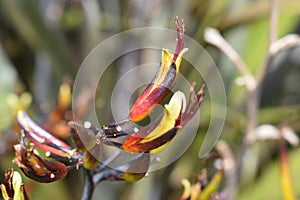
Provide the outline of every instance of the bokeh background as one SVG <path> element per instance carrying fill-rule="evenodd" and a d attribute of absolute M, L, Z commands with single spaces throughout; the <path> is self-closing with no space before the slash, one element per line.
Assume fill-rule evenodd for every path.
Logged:
<path fill-rule="evenodd" d="M 44 120 L 55 107 L 61 83 L 72 83 L 83 60 L 92 49 L 103 40 L 122 31 L 138 27 L 153 26 L 174 29 L 175 15 L 186 20 L 186 34 L 200 43 L 216 63 L 223 78 L 227 95 L 227 114 L 221 138 L 230 148 L 234 157 L 238 158 L 244 140 L 247 117 L 246 113 L 247 91 L 241 83 L 241 76 L 232 62 L 219 50 L 204 41 L 204 30 L 208 27 L 216 28 L 241 56 L 253 74 L 260 72 L 266 58 L 269 44 L 269 20 L 270 0 L 188 0 L 184 1 L 140 0 L 116 1 L 94 0 L 0 0 L 0 168 L 1 174 L 10 167 L 17 168 L 11 161 L 14 155 L 12 146 L 16 141 L 14 116 L 19 108 L 26 109 L 38 121 Z M 198 159 L 198 153 L 204 134 L 209 124 L 210 115 L 208 111 L 201 116 L 201 124 L 198 135 L 186 153 L 177 161 L 166 168 L 150 174 L 139 182 L 133 184 L 104 182 L 97 187 L 93 199 L 178 199 L 183 191 L 181 180 L 185 178 L 193 180 L 205 166 L 212 175 L 216 171 L 213 159 Z M 268 124 L 278 127 L 284 121 L 299 138 L 300 128 L 300 47 L 298 46 L 281 52 L 273 58 L 262 86 L 262 94 L 256 119 L 259 125 Z M 223 181 L 219 191 L 229 187 L 229 191 L 237 194 L 236 199 L 282 199 L 280 180 L 278 140 L 265 139 L 253 142 L 244 152 L 240 166 L 236 166 L 240 171 L 240 177 L 227 175 Z M 42 199 L 80 199 L 82 184 L 82 171 L 74 171 L 63 180 L 49 184 L 39 184 L 24 177 L 24 182 L 29 188 L 33 200 Z M 292 33 L 300 35 L 300 0 L 279 0 L 278 38 Z M 128 62 L 123 61 L 115 63 L 108 69 L 102 82 L 105 86 L 97 105 L 102 119 L 106 122 L 111 121 L 110 98 L 112 88 L 118 79 L 128 68 Z M 288 145 L 289 161 L 295 194 L 300 198 L 300 150 L 299 145 Z M 193 77 L 193 73 L 186 67 L 182 67 L 182 73 L 186 78 Z M 146 58 L 137 56 L 137 60 L 132 62 L 137 64 Z M 4 180 L 2 174 L 0 180 Z"/>

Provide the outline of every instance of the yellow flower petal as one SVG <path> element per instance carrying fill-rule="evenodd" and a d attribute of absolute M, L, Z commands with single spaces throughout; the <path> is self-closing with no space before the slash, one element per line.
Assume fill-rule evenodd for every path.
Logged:
<path fill-rule="evenodd" d="M 22 179 L 20 174 L 16 171 L 14 171 L 12 181 L 12 183 L 14 191 L 14 195 L 13 200 L 24 200 L 24 196 L 22 190 Z"/>
<path fill-rule="evenodd" d="M 142 130 L 128 137 L 124 142 L 122 146 L 125 151 L 132 152 L 149 152 L 147 151 L 155 152 L 160 150 L 166 146 L 176 134 L 176 133 L 179 128 L 182 113 L 185 109 L 186 103 L 185 95 L 181 92 L 176 92 L 171 99 L 169 103 L 165 105 L 165 111 L 164 115 L 161 120 L 153 130 L 149 130 L 147 129 L 146 133 Z"/>

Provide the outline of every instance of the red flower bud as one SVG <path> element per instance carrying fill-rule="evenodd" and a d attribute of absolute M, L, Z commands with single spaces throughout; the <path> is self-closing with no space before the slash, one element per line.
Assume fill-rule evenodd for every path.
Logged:
<path fill-rule="evenodd" d="M 32 149 L 27 149 L 29 148 L 25 147 L 23 143 L 15 145 L 14 145 L 16 156 L 13 163 L 17 164 L 19 168 L 23 171 L 26 176 L 30 178 L 39 182 L 47 183 L 59 180 L 65 177 L 68 171 L 67 167 L 62 163 L 55 161 L 45 160 L 39 157 Z"/>
<path fill-rule="evenodd" d="M 20 126 L 23 130 L 26 137 L 39 148 L 45 151 L 48 151 L 54 154 L 65 157 L 70 157 L 73 153 L 70 146 L 55 137 L 45 130 L 43 129 L 39 126 L 28 116 L 26 112 L 22 111 L 18 112 L 17 120 Z"/>

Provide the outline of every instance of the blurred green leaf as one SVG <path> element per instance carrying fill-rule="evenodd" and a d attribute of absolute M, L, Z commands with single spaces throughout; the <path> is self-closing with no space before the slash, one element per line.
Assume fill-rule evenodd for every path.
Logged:
<path fill-rule="evenodd" d="M 14 119 L 13 113 L 12 113 L 7 101 L 7 98 L 10 93 L 13 92 L 14 87 L 16 82 L 16 72 L 6 56 L 5 53 L 2 48 L 2 46 L 0 43 L 0 81 L 1 79 L 0 88 L 0 132 L 3 130 L 7 129 L 12 124 L 12 120 Z"/>
<path fill-rule="evenodd" d="M 242 191 L 240 193 L 237 199 L 242 200 L 249 200 L 274 199 L 274 200 L 281 199 L 282 195 L 281 192 L 280 181 L 280 177 L 279 160 L 277 159 L 270 163 L 266 168 L 262 170 L 261 176 L 251 185 L 249 185 Z M 300 164 L 299 160 L 300 152 L 300 147 L 289 152 L 289 159 L 292 181 L 293 179 L 293 185 L 295 189 L 295 193 L 299 196 L 300 192 L 300 183 L 296 177 L 300 177 L 300 170 L 299 172 Z"/>
<path fill-rule="evenodd" d="M 71 194 L 68 192 L 68 188 L 66 186 L 66 182 L 63 180 L 53 183 L 50 183 L 46 185 L 42 184 L 35 184 L 34 187 L 32 194 L 30 199 L 35 200 L 43 199 L 44 200 L 51 200 L 55 199 L 60 200 L 73 200 L 75 197 Z M 78 199 L 80 198 L 75 198 Z"/>

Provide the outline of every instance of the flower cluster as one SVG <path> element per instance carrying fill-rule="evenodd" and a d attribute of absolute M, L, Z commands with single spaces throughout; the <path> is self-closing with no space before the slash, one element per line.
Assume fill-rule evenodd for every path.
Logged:
<path fill-rule="evenodd" d="M 180 24 L 177 17 L 175 21 L 177 32 L 177 45 L 174 53 L 166 49 L 162 49 L 162 60 L 155 77 L 142 93 L 133 105 L 128 115 L 128 119 L 122 123 L 118 122 L 112 123 L 99 128 L 87 122 L 82 126 L 74 121 L 68 122 L 68 129 L 63 130 L 69 130 L 76 146 L 73 148 L 62 140 L 50 133 L 51 129 L 51 125 L 46 128 L 37 124 L 34 120 L 31 119 L 25 111 L 19 111 L 17 115 L 17 121 L 21 129 L 19 136 L 19 143 L 14 146 L 16 156 L 14 162 L 24 173 L 28 177 L 39 182 L 47 183 L 59 180 L 65 177 L 69 170 L 83 168 L 89 172 L 89 176 L 94 185 L 103 180 L 124 180 L 129 182 L 133 182 L 139 180 L 145 176 L 151 162 L 151 153 L 156 152 L 167 146 L 176 135 L 181 128 L 196 114 L 200 104 L 203 100 L 205 86 L 203 85 L 197 93 L 194 92 L 195 83 L 192 84 L 188 101 L 183 93 L 178 91 L 173 94 L 168 104 L 164 105 L 165 110 L 162 117 L 137 131 L 127 130 L 121 127 L 125 124 L 132 123 L 140 121 L 147 117 L 155 105 L 160 103 L 171 93 L 171 89 L 174 84 L 179 71 L 183 54 L 188 51 L 184 46 L 184 32 L 185 30 L 184 21 Z M 134 159 L 119 167 L 126 170 L 110 169 L 107 164 L 98 162 L 103 150 L 103 145 L 109 145 L 114 147 L 137 155 Z M 50 118 L 52 123 L 61 119 L 61 113 L 65 111 L 69 102 L 70 91 L 66 88 L 68 93 L 62 97 L 61 104 L 52 114 Z M 45 152 L 45 156 L 40 156 L 35 149 L 35 147 Z M 123 137 L 123 142 L 117 142 L 113 139 Z M 81 136 L 90 143 L 83 144 Z M 47 157 L 56 159 L 48 159 Z"/>

